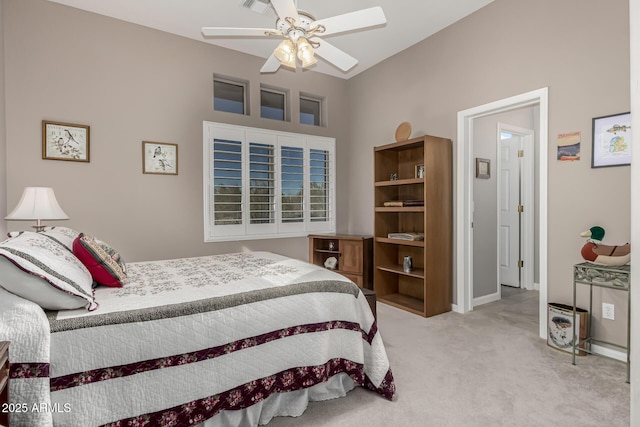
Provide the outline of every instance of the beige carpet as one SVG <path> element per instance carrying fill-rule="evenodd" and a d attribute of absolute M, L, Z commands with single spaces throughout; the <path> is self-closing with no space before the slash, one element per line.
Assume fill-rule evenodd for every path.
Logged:
<path fill-rule="evenodd" d="M 397 401 L 390 402 L 371 392 L 357 387 L 344 398 L 310 404 L 306 412 L 299 418 L 275 418 L 268 427 L 303 426 L 348 427 L 432 426 L 629 426 L 629 386 L 626 382 L 626 365 L 622 362 L 595 356 L 578 357 L 576 366 L 571 365 L 571 355 L 551 348 L 538 335 L 538 292 L 515 290 L 498 302 L 484 305 L 466 315 L 449 313 L 426 320 L 378 302 L 378 323 L 388 353 L 398 392 Z"/>

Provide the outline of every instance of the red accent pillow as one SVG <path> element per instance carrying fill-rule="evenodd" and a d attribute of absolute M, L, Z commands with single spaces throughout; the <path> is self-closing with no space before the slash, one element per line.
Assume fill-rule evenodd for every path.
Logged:
<path fill-rule="evenodd" d="M 111 287 L 122 287 L 126 279 L 126 274 L 119 263 L 120 259 L 119 254 L 107 245 L 98 241 L 92 237 L 81 233 L 73 242 L 73 253 L 85 266 L 89 271 L 93 279 L 100 284 Z"/>

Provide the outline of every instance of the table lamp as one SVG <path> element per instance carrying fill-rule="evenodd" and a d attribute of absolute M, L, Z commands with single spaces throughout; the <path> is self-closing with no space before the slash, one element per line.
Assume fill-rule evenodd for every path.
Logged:
<path fill-rule="evenodd" d="M 5 217 L 6 220 L 36 220 L 36 225 L 32 227 L 39 231 L 43 231 L 45 225 L 40 221 L 45 220 L 64 220 L 69 219 L 65 212 L 61 208 L 56 199 L 53 189 L 48 187 L 26 187 L 17 206 L 10 214 Z"/>

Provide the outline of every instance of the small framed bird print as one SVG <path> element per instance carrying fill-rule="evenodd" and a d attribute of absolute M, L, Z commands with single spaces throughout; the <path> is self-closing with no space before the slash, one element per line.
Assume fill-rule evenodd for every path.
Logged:
<path fill-rule="evenodd" d="M 178 148 L 177 144 L 155 142 L 143 141 L 142 146 L 143 174 L 153 174 L 176 175 L 178 174 Z"/>
<path fill-rule="evenodd" d="M 76 161 L 81 162 L 89 162 L 90 146 L 90 127 L 85 125 L 48 121 L 42 120 L 42 158 L 52 160 Z"/>

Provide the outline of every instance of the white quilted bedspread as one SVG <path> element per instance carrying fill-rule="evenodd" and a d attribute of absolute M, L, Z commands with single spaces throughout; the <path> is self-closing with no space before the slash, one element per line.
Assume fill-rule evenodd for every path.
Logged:
<path fill-rule="evenodd" d="M 23 369 L 12 370 L 12 401 L 23 399 L 50 401 L 52 420 L 38 420 L 37 424 L 66 426 L 183 425 L 197 424 L 230 410 L 245 409 L 278 393 L 295 391 L 320 385 L 341 376 L 348 376 L 355 384 L 368 387 L 391 399 L 396 392 L 385 350 L 366 299 L 353 284 L 338 274 L 310 264 L 266 252 L 256 252 L 128 264 L 128 283 L 122 288 L 96 288 L 97 311 L 74 310 L 44 314 L 23 300 L 10 302 L 12 314 L 3 314 L 0 339 L 11 333 L 14 362 L 25 362 Z M 25 384 L 42 383 L 43 379 L 30 377 L 27 370 L 37 363 L 49 365 L 50 392 L 34 386 L 36 397 L 27 395 Z M 12 425 L 30 425 L 36 413 L 14 414 Z M 40 332 L 37 344 L 33 342 L 34 329 Z M 8 316 L 11 326 L 3 326 Z"/>

